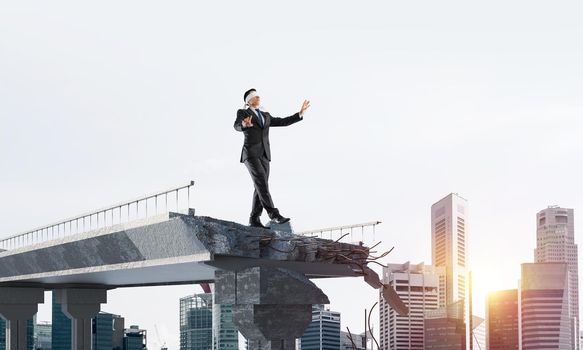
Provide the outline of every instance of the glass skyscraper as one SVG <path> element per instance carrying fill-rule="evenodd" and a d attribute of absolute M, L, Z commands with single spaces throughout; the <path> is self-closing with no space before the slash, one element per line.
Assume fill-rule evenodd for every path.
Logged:
<path fill-rule="evenodd" d="M 312 321 L 301 338 L 301 350 L 329 350 L 340 349 L 340 313 L 338 312 L 331 311 L 323 305 L 312 305 Z"/>
<path fill-rule="evenodd" d="M 124 319 L 120 316 L 104 312 L 100 312 L 92 320 L 92 350 L 122 350 L 124 331 Z"/>
<path fill-rule="evenodd" d="M 130 328 L 125 330 L 125 335 L 123 339 L 123 350 L 141 350 L 144 348 L 145 330 L 139 329 L 139 327 L 133 324 Z"/>
<path fill-rule="evenodd" d="M 92 350 L 112 350 L 113 328 L 113 315 L 108 313 L 104 313 L 100 312 L 92 321 Z"/>
<path fill-rule="evenodd" d="M 208 350 L 212 349 L 217 350 L 238 350 L 239 346 L 238 341 L 238 332 L 232 320 L 232 309 L 231 305 L 213 305 L 212 293 L 203 293 L 180 298 L 180 350 Z"/>
<path fill-rule="evenodd" d="M 487 337 L 487 348 L 490 350 L 519 350 L 519 337 L 518 292 L 515 288 L 514 290 L 507 290 L 492 292 L 488 294 L 486 312 L 488 336 Z"/>
<path fill-rule="evenodd" d="M 213 313 L 212 293 L 204 293 L 180 298 L 180 350 L 207 350 L 212 349 Z"/>
<path fill-rule="evenodd" d="M 440 308 L 435 310 L 429 310 L 425 312 L 424 329 L 424 350 L 466 350 L 466 333 L 464 319 L 464 301 L 460 300 L 444 308 Z"/>
<path fill-rule="evenodd" d="M 33 350 L 34 344 L 34 320 L 27 320 L 27 350 Z M 6 321 L 0 317 L 0 350 L 6 350 Z"/>
<path fill-rule="evenodd" d="M 35 324 L 34 329 L 34 350 L 51 350 L 52 342 L 51 335 L 52 337 L 52 325 L 47 322 L 43 322 Z"/>
<path fill-rule="evenodd" d="M 232 320 L 232 309 L 231 305 L 221 304 L 215 304 L 213 307 L 213 350 L 238 350 L 238 331 Z"/>
<path fill-rule="evenodd" d="M 62 312 L 61 308 L 61 304 L 58 303 L 56 299 L 56 294 L 53 290 L 52 295 L 52 350 L 71 350 L 71 335 L 72 329 L 71 320 Z"/>

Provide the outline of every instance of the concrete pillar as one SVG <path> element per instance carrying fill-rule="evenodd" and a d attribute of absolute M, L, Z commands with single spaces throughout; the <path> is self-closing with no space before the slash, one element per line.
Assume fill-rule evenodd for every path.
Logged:
<path fill-rule="evenodd" d="M 0 287 L 0 316 L 6 320 L 6 350 L 26 350 L 27 340 L 26 336 L 27 332 L 27 321 L 33 318 L 38 309 L 38 304 L 44 302 L 44 289 L 34 288 Z"/>
<path fill-rule="evenodd" d="M 231 304 L 233 322 L 244 337 L 249 340 L 250 350 L 295 350 L 295 339 L 301 337 L 312 319 L 312 304 L 328 304 L 329 300 L 324 293 L 303 275 L 289 270 L 277 268 L 254 267 L 235 272 L 227 271 L 217 271 L 215 275 L 215 292 L 214 303 L 219 304 Z"/>
<path fill-rule="evenodd" d="M 61 304 L 62 312 L 72 320 L 72 339 L 71 337 L 72 350 L 91 350 L 92 342 L 91 334 L 92 320 L 100 311 L 100 304 L 107 302 L 107 289 L 74 289 L 64 289 L 56 290 L 56 299 Z"/>

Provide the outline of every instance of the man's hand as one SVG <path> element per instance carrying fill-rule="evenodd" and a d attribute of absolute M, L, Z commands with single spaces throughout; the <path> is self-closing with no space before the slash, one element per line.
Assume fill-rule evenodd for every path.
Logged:
<path fill-rule="evenodd" d="M 308 100 L 304 100 L 303 104 L 299 113 L 303 116 L 304 112 L 310 107 L 310 101 Z"/>
<path fill-rule="evenodd" d="M 252 119 L 252 117 L 250 116 L 248 117 L 243 119 L 242 122 L 242 128 L 248 128 L 253 126 Z"/>

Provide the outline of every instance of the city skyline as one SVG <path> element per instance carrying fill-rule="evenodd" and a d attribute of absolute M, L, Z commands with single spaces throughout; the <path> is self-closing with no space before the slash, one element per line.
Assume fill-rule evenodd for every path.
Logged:
<path fill-rule="evenodd" d="M 547 218 L 546 224 L 555 224 L 555 219 L 548 213 L 560 213 L 557 215 L 563 215 L 563 213 L 569 213 L 564 215 L 567 216 L 568 214 L 568 219 L 560 224 L 564 224 L 569 227 L 562 232 L 560 228 L 557 232 L 553 231 L 550 233 L 554 234 L 558 232 L 562 234 L 566 233 L 567 243 L 571 240 L 571 242 L 574 241 L 575 235 L 573 221 L 574 223 L 574 213 L 573 209 L 566 209 L 556 205 L 551 205 L 545 209 L 537 211 L 536 215 L 537 221 L 537 229 L 536 233 L 538 240 L 539 244 L 542 240 L 540 234 L 542 224 L 545 224 L 545 222 L 541 220 L 541 213 L 546 214 Z M 467 211 L 467 200 L 461 197 L 456 193 L 450 193 L 432 205 L 431 215 L 432 221 L 437 217 L 445 213 L 441 205 L 444 201 L 448 203 L 445 207 L 457 208 L 458 213 L 463 213 Z M 568 255 L 572 256 L 577 254 L 577 250 L 576 245 L 574 249 L 569 248 L 564 252 L 557 252 L 556 250 L 548 249 L 544 251 L 546 255 L 541 252 L 540 248 L 534 249 L 535 253 L 535 260 L 544 260 L 550 256 L 554 257 L 555 261 L 561 261 Z M 438 276 L 445 277 L 446 273 L 443 271 L 447 270 L 446 266 L 440 266 L 436 268 L 430 265 L 426 267 L 432 269 L 433 273 L 436 277 Z M 409 263 L 405 264 L 388 264 L 397 270 L 394 271 L 398 271 L 399 268 L 404 269 L 409 269 Z M 452 198 L 456 198 L 463 202 L 463 209 L 460 209 L 460 205 L 456 205 Z M 435 224 L 432 224 L 432 241 L 434 236 L 438 230 L 435 230 L 439 223 Z M 423 261 L 414 269 L 419 269 L 423 270 Z M 474 300 L 474 307 L 476 306 L 480 306 L 480 300 Z M 556 243 L 557 241 L 552 239 L 556 236 L 550 236 L 550 243 Z M 436 215 L 434 208 L 438 208 L 439 214 L 440 215 Z M 438 260 L 439 255 L 435 255 L 433 258 Z M 198 288 L 197 285 L 192 285 L 188 287 Z M 489 290 L 488 293 L 495 292 L 498 290 Z M 389 277 L 383 273 L 383 278 Z M 439 285 L 443 284 L 443 281 L 441 281 L 437 284 Z M 555 228 L 556 224 L 555 226 L 550 225 L 551 228 Z M 465 254 L 461 258 L 466 259 Z M 543 230 L 546 235 L 548 231 Z M 54 304 L 53 306 L 53 312 L 55 312 Z M 60 311 L 56 315 L 62 314 Z M 451 212 L 445 216 L 450 215 L 451 217 Z M 459 219 L 456 219 L 459 225 Z M 520 278 L 516 281 L 520 282 Z M 443 292 L 439 294 L 447 294 Z M 53 321 L 55 316 L 53 313 Z M 565 255 L 565 252 L 570 253 Z M 458 293 L 459 294 L 458 298 L 462 295 Z M 463 218 L 461 222 L 464 222 Z M 462 226 L 463 229 L 466 226 Z M 443 258 L 445 260 L 445 254 Z M 574 279 L 571 276 L 570 279 Z M 333 303 L 329 304 L 333 306 Z M 563 242 L 564 245 L 564 241 L 560 241 Z M 525 264 L 523 263 L 521 266 Z"/>
<path fill-rule="evenodd" d="M 197 213 L 246 224 L 252 187 L 246 169 L 239 162 L 242 138 L 232 127 L 244 90 L 255 87 L 272 116 L 285 116 L 298 111 L 305 97 L 313 104 L 300 124 L 271 132 L 271 148 L 274 159 L 269 185 L 278 205 L 297 231 L 379 220 L 376 232 L 379 252 L 394 249 L 383 262 L 431 262 L 430 205 L 452 191 L 468 199 L 471 208 L 468 253 L 474 281 L 474 314 L 484 315 L 486 291 L 517 288 L 521 262 L 532 261 L 536 240 L 535 213 L 553 204 L 583 212 L 583 167 L 576 159 L 583 159 L 583 85 L 582 2 L 571 0 L 554 4 L 539 1 L 441 2 L 317 2 L 188 3 L 158 4 L 135 1 L 93 4 L 61 0 L 49 3 L 6 2 L 0 5 L 0 189 L 0 234 L 6 236 L 188 180 L 196 181 L 192 200 Z M 177 349 L 179 297 L 201 291 L 197 286 L 113 289 L 101 310 L 123 315 L 128 323 L 154 330 L 155 323 L 168 347 Z M 378 292 L 361 280 L 313 280 L 329 297 L 334 309 L 342 314 L 343 327 L 362 331 L 362 311 L 378 299 Z M 50 293 L 40 307 L 39 320 L 50 320 Z"/>
<path fill-rule="evenodd" d="M 573 209 L 567 209 L 556 205 L 552 205 L 536 213 L 537 229 L 536 234 L 539 245 L 534 251 L 534 255 L 536 262 L 565 262 L 566 257 L 577 256 L 577 246 L 572 247 L 567 245 L 575 240 L 574 219 L 574 213 Z M 444 253 L 448 250 L 440 246 L 435 239 L 436 235 L 443 234 L 446 232 L 445 227 L 449 227 L 449 224 L 444 226 L 444 221 L 451 222 L 455 221 L 458 224 L 452 228 L 456 228 L 458 234 L 462 233 L 465 234 L 465 224 L 461 226 L 463 231 L 459 231 L 459 227 L 460 219 L 452 216 L 452 212 L 465 214 L 467 211 L 467 200 L 461 197 L 456 193 L 451 193 L 431 206 L 431 214 L 432 222 L 436 219 L 444 215 L 451 218 L 448 220 L 436 220 L 432 227 L 432 244 L 434 253 L 443 251 L 443 255 L 433 254 L 434 262 L 439 263 L 440 257 L 445 262 L 447 254 Z M 438 300 L 446 299 L 447 289 L 442 287 L 445 283 L 445 278 L 447 267 L 446 265 L 436 267 L 429 265 L 425 268 L 423 262 L 413 267 L 408 262 L 405 264 L 390 264 L 388 265 L 393 272 L 405 272 L 405 274 L 430 272 L 434 279 L 435 288 L 440 290 L 439 297 L 437 292 L 435 292 L 435 309 Z M 383 269 L 383 280 L 387 283 L 392 280 L 390 270 Z M 566 273 L 564 277 L 570 281 L 577 280 L 577 276 L 573 277 L 571 273 Z M 453 259 L 450 252 L 449 260 L 459 261 L 460 258 Z M 463 204 L 456 204 L 456 201 L 451 199 L 461 200 Z M 524 266 L 530 263 L 521 264 L 523 271 L 523 279 L 524 277 Z M 405 299 L 407 304 L 409 304 L 407 295 L 402 295 Z M 57 315 L 63 318 L 62 312 L 58 310 Z M 381 301 L 380 309 L 386 308 Z M 453 211 L 448 212 L 444 209 L 453 208 Z M 217 316 L 213 310 L 211 318 Z M 395 287 L 400 295 L 401 293 L 398 286 Z M 464 298 L 453 301 L 459 303 Z M 462 297 L 464 289 L 462 291 L 458 298 Z M 56 311 L 54 303 L 53 305 L 53 313 Z M 461 223 L 465 223 L 465 219 L 461 219 Z M 573 311 L 569 311 L 570 315 L 573 316 Z M 570 285 L 570 283 L 565 282 L 565 286 Z M 382 334 L 380 337 L 382 344 L 383 340 Z M 489 291 L 489 295 L 496 291 Z M 454 242 L 453 246 L 460 245 Z M 466 259 L 464 254 L 461 259 Z M 570 272 L 573 268 L 569 265 Z M 557 247 L 561 249 L 549 249 Z M 380 331 L 383 331 L 382 324 Z M 52 315 L 54 321 L 55 314 Z M 567 289 L 571 290 L 572 286 Z M 185 298 L 181 298 L 181 302 Z M 429 270 L 425 271 L 427 267 Z"/>

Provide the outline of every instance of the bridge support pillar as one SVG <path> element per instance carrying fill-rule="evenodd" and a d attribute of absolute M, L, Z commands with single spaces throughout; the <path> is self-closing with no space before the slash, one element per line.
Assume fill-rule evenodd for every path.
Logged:
<path fill-rule="evenodd" d="M 33 318 L 38 309 L 38 304 L 44 302 L 44 289 L 34 288 L 0 287 L 0 316 L 6 320 L 6 350 L 27 350 L 27 321 Z"/>
<path fill-rule="evenodd" d="M 219 304 L 231 304 L 233 322 L 246 339 L 250 341 L 250 350 L 295 350 L 295 339 L 301 337 L 312 319 L 312 304 L 329 304 L 329 299 L 318 287 L 303 275 L 289 270 L 277 268 L 254 267 L 235 272 L 227 271 L 217 271 L 215 277 L 215 292 L 214 303 Z"/>
<path fill-rule="evenodd" d="M 101 304 L 107 302 L 107 289 L 74 289 L 64 289 L 56 290 L 56 299 L 61 304 L 62 312 L 72 320 L 72 337 L 71 342 L 72 346 L 72 350 L 91 350 L 92 342 L 92 319 L 99 313 Z"/>

